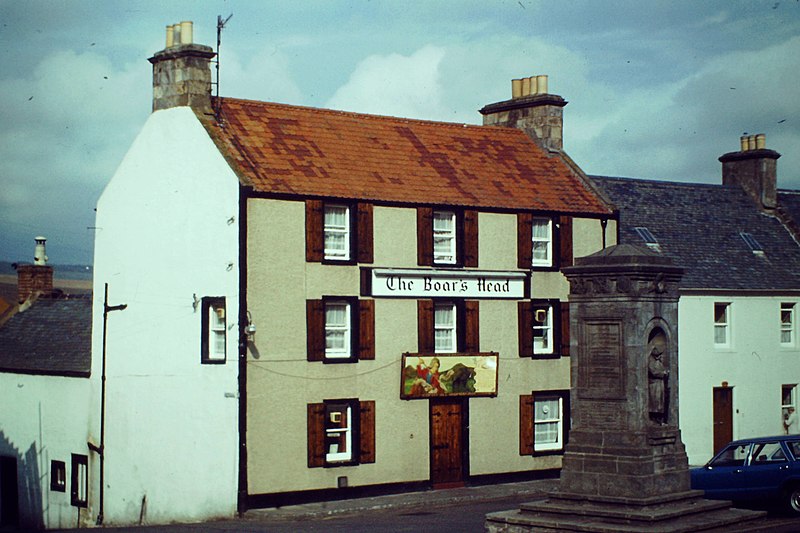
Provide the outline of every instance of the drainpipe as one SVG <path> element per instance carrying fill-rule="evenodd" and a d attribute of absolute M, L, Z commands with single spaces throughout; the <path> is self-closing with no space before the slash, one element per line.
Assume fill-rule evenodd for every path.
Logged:
<path fill-rule="evenodd" d="M 107 323 L 108 313 L 114 311 L 126 310 L 127 304 L 112 306 L 108 306 L 108 283 L 105 282 L 103 322 L 102 351 L 101 394 L 100 433 L 100 445 L 96 446 L 89 442 L 89 448 L 98 453 L 100 461 L 99 511 L 96 523 L 98 526 L 103 524 L 104 514 L 104 440 L 105 418 L 106 382 L 106 353 Z"/>

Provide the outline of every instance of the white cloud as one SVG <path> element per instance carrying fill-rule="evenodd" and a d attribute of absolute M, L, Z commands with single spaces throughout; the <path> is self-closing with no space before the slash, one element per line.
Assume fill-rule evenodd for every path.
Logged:
<path fill-rule="evenodd" d="M 220 94 L 224 96 L 266 101 L 281 102 L 299 102 L 301 93 L 290 72 L 290 59 L 276 47 L 265 47 L 257 51 L 248 61 L 244 61 L 233 51 L 225 50 L 220 65 Z"/>
<path fill-rule="evenodd" d="M 386 115 L 430 119 L 441 114 L 443 90 L 440 78 L 440 65 L 445 55 L 445 49 L 433 46 L 425 46 L 409 56 L 397 54 L 369 56 L 359 63 L 348 81 L 334 93 L 325 106 L 331 108 Z"/>

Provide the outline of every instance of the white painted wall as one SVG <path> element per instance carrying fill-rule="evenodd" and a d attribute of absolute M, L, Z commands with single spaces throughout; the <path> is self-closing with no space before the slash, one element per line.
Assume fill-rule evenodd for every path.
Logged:
<path fill-rule="evenodd" d="M 781 385 L 800 383 L 800 345 L 797 340 L 797 327 L 795 323 L 795 347 L 788 348 L 780 346 L 780 302 L 795 302 L 800 315 L 800 298 L 775 296 L 709 295 L 682 295 L 679 301 L 679 392 L 680 426 L 690 464 L 699 466 L 711 458 L 713 450 L 713 388 L 722 386 L 725 381 L 733 390 L 733 439 L 755 436 L 769 436 L 783 433 L 781 414 Z M 732 306 L 731 329 L 732 341 L 730 349 L 714 348 L 714 302 L 730 302 Z"/>
<path fill-rule="evenodd" d="M 109 305 L 127 304 L 127 309 L 109 313 L 107 329 L 107 386 L 105 444 L 105 524 L 161 523 L 231 516 L 236 510 L 238 463 L 238 290 L 239 254 L 238 181 L 189 107 L 157 111 L 151 115 L 98 201 L 94 272 L 93 379 L 100 380 L 102 360 L 103 310 L 104 285 L 108 283 Z M 205 296 L 225 296 L 227 311 L 227 362 L 222 365 L 201 364 L 201 299 Z M 99 442 L 99 385 L 92 408 L 96 414 L 91 436 Z M 98 468 L 93 473 L 93 503 L 97 505 Z"/>
<path fill-rule="evenodd" d="M 20 528 L 25 529 L 74 527 L 79 523 L 86 525 L 92 522 L 91 512 L 70 505 L 71 454 L 88 454 L 87 433 L 91 387 L 89 379 L 81 378 L 0 373 L 0 455 L 15 457 L 17 466 L 19 496 Z M 50 491 L 50 466 L 52 460 L 64 461 L 66 468 L 66 491 Z"/>

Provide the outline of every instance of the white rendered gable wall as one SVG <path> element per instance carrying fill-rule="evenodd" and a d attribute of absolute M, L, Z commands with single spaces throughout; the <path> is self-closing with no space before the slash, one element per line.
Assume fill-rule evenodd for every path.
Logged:
<path fill-rule="evenodd" d="M 104 524 L 158 523 L 199 520 L 235 514 L 238 472 L 238 396 L 239 182 L 190 108 L 182 107 L 153 112 L 98 201 L 94 277 L 93 360 L 92 376 L 97 380 L 97 422 L 91 433 L 99 441 L 99 379 L 101 375 L 104 285 L 108 283 L 109 305 L 127 304 L 127 309 L 109 312 L 107 327 L 107 384 L 105 430 L 105 467 Z M 226 364 L 201 364 L 201 297 L 226 297 Z M 92 468 L 93 504 L 97 505 L 98 467 Z"/>

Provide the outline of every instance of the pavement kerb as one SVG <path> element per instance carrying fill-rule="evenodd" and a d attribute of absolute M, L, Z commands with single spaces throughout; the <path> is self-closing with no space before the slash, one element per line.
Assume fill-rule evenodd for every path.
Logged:
<path fill-rule="evenodd" d="M 488 502 L 506 499 L 513 496 L 523 501 L 530 501 L 538 499 L 557 486 L 558 480 L 541 480 L 492 485 L 471 486 L 452 489 L 430 490 L 363 498 L 309 503 L 272 508 L 250 509 L 242 517 L 249 521 L 276 520 L 307 520 L 352 514 L 360 514 L 391 509 L 426 509 L 467 502 Z"/>

